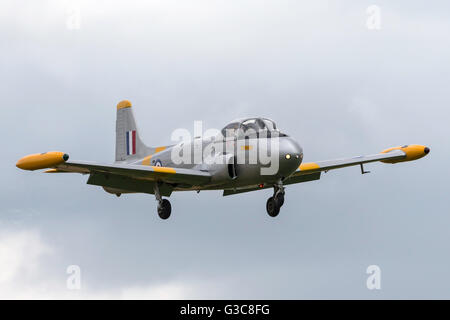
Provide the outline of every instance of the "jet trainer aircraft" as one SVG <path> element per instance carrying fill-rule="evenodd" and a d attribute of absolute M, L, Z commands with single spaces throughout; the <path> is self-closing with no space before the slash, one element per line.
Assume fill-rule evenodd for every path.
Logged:
<path fill-rule="evenodd" d="M 223 190 L 223 196 L 269 188 L 273 188 L 274 194 L 267 200 L 266 209 L 271 218 L 277 216 L 284 201 L 285 185 L 319 180 L 322 172 L 350 166 L 361 166 L 361 173 L 365 173 L 363 165 L 370 162 L 396 163 L 414 160 L 424 157 L 431 151 L 428 147 L 420 145 L 407 145 L 390 148 L 376 154 L 342 159 L 303 163 L 303 151 L 300 145 L 291 137 L 279 131 L 272 119 L 258 117 L 236 120 L 227 125 L 218 136 L 206 138 L 200 137 L 171 146 L 149 147 L 142 142 L 139 136 L 132 110 L 132 105 L 127 99 L 117 104 L 116 137 L 116 154 L 114 164 L 106 164 L 84 161 L 69 161 L 68 154 L 56 151 L 25 156 L 17 162 L 16 167 L 26 170 L 48 169 L 46 173 L 58 173 L 69 172 L 89 174 L 87 184 L 103 187 L 106 192 L 118 195 L 129 193 L 143 193 L 154 194 L 158 203 L 157 211 L 161 219 L 168 219 L 171 213 L 171 203 L 162 196 L 169 197 L 173 191 Z M 269 167 L 267 163 L 247 161 L 259 145 L 264 145 L 277 164 L 275 172 L 263 171 Z M 202 151 L 209 147 L 209 161 L 193 162 L 182 162 L 174 160 L 174 154 L 182 154 L 198 148 Z M 244 161 L 239 161 L 238 155 L 243 155 Z"/>

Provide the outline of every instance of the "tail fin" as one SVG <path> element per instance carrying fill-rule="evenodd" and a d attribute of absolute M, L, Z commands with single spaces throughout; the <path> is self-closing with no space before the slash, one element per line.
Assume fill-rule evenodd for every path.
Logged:
<path fill-rule="evenodd" d="M 130 161 L 139 159 L 145 157 L 151 152 L 151 148 L 148 148 L 140 139 L 132 110 L 132 106 L 131 102 L 127 100 L 120 101 L 117 106 L 116 133 L 116 154 L 115 161 Z"/>

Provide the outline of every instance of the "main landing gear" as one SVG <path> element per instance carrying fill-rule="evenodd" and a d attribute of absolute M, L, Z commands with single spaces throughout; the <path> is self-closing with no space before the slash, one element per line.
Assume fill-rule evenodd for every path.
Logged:
<path fill-rule="evenodd" d="M 157 210 L 158 212 L 159 217 L 164 220 L 169 218 L 171 214 L 171 205 L 168 199 L 162 199 L 161 202 L 159 202 Z"/>
<path fill-rule="evenodd" d="M 285 192 L 282 183 L 281 183 L 274 185 L 274 195 L 268 199 L 266 205 L 267 213 L 272 217 L 276 217 L 279 213 L 281 207 L 284 203 L 284 196 Z"/>
<path fill-rule="evenodd" d="M 158 183 L 155 183 L 154 194 L 155 192 L 155 197 L 158 202 L 157 210 L 158 214 L 161 219 L 165 220 L 169 218 L 171 214 L 171 205 L 168 199 L 162 199 L 162 198 L 159 191 Z"/>

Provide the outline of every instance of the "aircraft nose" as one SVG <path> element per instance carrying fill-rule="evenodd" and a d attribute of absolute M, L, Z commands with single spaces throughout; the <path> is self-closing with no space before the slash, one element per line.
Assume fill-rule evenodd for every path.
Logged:
<path fill-rule="evenodd" d="M 281 140 L 283 140 L 281 144 L 280 153 L 280 167 L 279 172 L 281 176 L 286 177 L 293 173 L 299 166 L 302 160 L 303 156 L 303 151 L 300 145 L 296 141 L 291 138 L 286 137 Z"/>
<path fill-rule="evenodd" d="M 430 152 L 430 148 L 426 147 L 424 149 L 424 153 L 427 154 Z"/>

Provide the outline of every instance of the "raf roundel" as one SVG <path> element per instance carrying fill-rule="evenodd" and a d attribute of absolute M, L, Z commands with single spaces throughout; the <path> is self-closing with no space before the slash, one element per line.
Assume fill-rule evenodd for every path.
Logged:
<path fill-rule="evenodd" d="M 155 163 L 155 166 L 158 167 L 162 167 L 162 163 L 161 160 L 157 159 Z"/>

